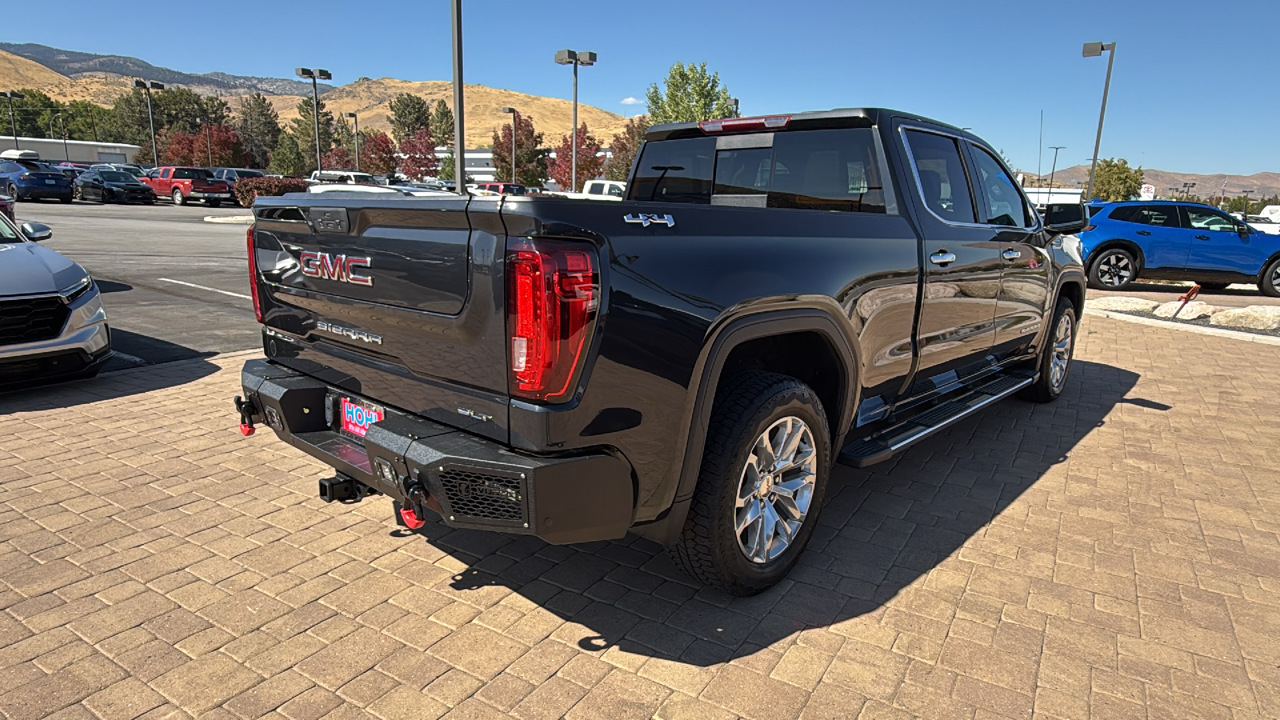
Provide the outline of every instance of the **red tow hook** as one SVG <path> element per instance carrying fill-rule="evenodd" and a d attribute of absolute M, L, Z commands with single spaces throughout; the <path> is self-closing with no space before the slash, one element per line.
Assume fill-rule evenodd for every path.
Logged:
<path fill-rule="evenodd" d="M 411 530 L 416 530 L 422 528 L 426 523 L 425 519 L 419 517 L 413 508 L 405 506 L 400 508 L 399 513 L 402 520 L 407 528 Z"/>
<path fill-rule="evenodd" d="M 1197 298 L 1202 286 L 1198 284 L 1193 284 L 1192 288 L 1178 298 L 1181 303 L 1177 310 L 1173 313 L 1172 317 L 1176 318 L 1183 308 L 1184 309 L 1187 303 Z"/>
<path fill-rule="evenodd" d="M 251 436 L 255 433 L 255 429 L 253 421 L 253 415 L 256 408 L 252 400 L 246 400 L 237 395 L 234 399 L 235 408 L 240 417 L 239 429 L 241 434 L 246 437 Z"/>

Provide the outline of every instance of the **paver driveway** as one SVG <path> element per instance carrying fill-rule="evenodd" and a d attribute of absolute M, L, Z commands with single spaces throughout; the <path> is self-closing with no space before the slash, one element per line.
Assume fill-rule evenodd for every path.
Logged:
<path fill-rule="evenodd" d="M 1280 429 L 1276 416 L 1276 348 L 1094 318 L 1087 319 L 1069 392 L 1051 407 L 1009 401 L 869 472 L 840 471 L 803 564 L 781 586 L 753 599 L 735 599 L 700 588 L 674 572 L 656 547 L 634 540 L 569 547 L 428 525 L 424 537 L 397 531 L 386 499 L 329 507 L 313 497 L 323 468 L 269 436 L 240 439 L 230 405 L 242 356 L 178 363 L 111 375 L 86 383 L 0 398 L 0 712 L 11 718 L 172 716 L 405 717 L 640 718 L 935 717 L 1248 717 L 1280 715 Z"/>

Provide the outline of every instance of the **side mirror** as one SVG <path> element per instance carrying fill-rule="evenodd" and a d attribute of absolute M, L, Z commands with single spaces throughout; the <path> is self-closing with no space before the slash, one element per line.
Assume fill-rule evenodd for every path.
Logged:
<path fill-rule="evenodd" d="M 1044 215 L 1045 229 L 1049 232 L 1056 234 L 1075 234 L 1085 229 L 1088 225 L 1088 215 L 1085 205 L 1078 203 L 1051 203 L 1046 206 L 1046 210 Z"/>
<path fill-rule="evenodd" d="M 21 228 L 23 233 L 28 240 L 35 242 L 40 242 L 48 239 L 52 237 L 52 229 L 45 224 L 32 222 L 27 222 L 22 224 Z"/>

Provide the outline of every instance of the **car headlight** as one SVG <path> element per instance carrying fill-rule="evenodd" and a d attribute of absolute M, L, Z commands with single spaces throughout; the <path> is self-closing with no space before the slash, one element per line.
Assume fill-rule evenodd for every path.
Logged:
<path fill-rule="evenodd" d="M 93 281 L 90 275 L 86 275 L 85 277 L 70 287 L 60 292 L 63 302 L 68 305 L 72 304 L 85 295 L 93 286 Z"/>

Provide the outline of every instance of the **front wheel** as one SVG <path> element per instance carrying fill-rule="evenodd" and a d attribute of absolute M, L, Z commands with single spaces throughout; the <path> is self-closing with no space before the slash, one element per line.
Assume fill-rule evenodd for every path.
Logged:
<path fill-rule="evenodd" d="M 179 206 L 185 205 L 186 201 L 180 189 L 175 188 L 172 193 L 172 198 L 174 205 Z"/>
<path fill-rule="evenodd" d="M 1137 262 L 1132 253 L 1122 248 L 1111 248 L 1104 251 L 1090 267 L 1088 279 L 1090 287 L 1097 289 L 1114 290 L 1120 290 L 1126 288 L 1137 276 Z"/>
<path fill-rule="evenodd" d="M 15 202 L 21 200 L 21 198 L 18 193 L 18 190 L 15 184 L 10 183 L 7 188 L 7 194 L 12 197 Z"/>
<path fill-rule="evenodd" d="M 688 516 L 678 541 L 667 549 L 675 564 L 698 580 L 736 595 L 753 595 L 774 586 L 794 566 L 814 530 L 830 472 L 830 433 L 821 401 L 810 387 L 791 377 L 756 370 L 733 379 L 718 395 L 705 446 L 703 461 Z"/>
<path fill-rule="evenodd" d="M 1063 391 L 1067 382 L 1072 364 L 1079 317 L 1072 303 L 1065 298 L 1060 298 L 1056 307 L 1047 341 L 1041 352 L 1037 367 L 1039 374 L 1037 381 L 1022 391 L 1023 397 L 1035 402 L 1046 403 L 1057 399 Z"/>
<path fill-rule="evenodd" d="M 1280 297 L 1280 258 L 1278 258 L 1265 269 L 1258 285 L 1259 289 L 1262 294 L 1273 297 Z"/>

